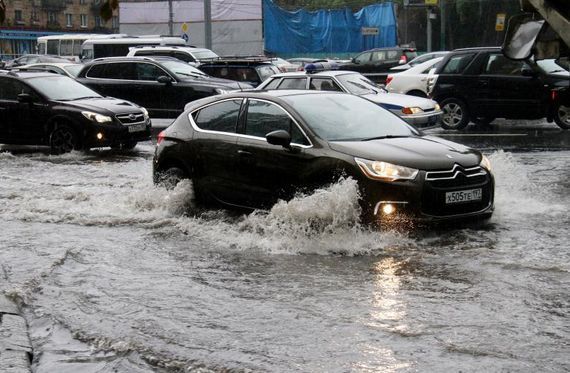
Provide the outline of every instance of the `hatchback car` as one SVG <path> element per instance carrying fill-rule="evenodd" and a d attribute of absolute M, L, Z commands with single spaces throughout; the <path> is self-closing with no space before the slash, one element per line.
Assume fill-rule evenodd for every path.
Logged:
<path fill-rule="evenodd" d="M 201 64 L 198 68 L 209 75 L 217 77 L 246 83 L 252 87 L 256 87 L 272 75 L 280 72 L 279 68 L 272 63 L 271 59 L 260 57 L 227 57 L 213 60 Z"/>
<path fill-rule="evenodd" d="M 396 93 L 412 95 L 422 97 L 428 97 L 427 86 L 427 82 L 430 72 L 444 57 L 438 57 L 419 64 L 404 71 L 395 73 L 390 73 L 387 77 L 385 89 L 392 93 Z"/>
<path fill-rule="evenodd" d="M 432 221 L 490 217 L 493 211 L 494 183 L 488 160 L 480 153 L 465 146 L 435 137 L 424 135 L 388 111 L 361 97 L 342 93 L 306 91 L 251 91 L 211 97 L 191 103 L 186 111 L 169 127 L 159 134 L 153 164 L 154 181 L 174 183 L 184 178 L 191 179 L 197 201 L 251 209 L 270 207 L 280 199 L 289 200 L 300 190 L 310 190 L 335 182 L 340 176 L 353 177 L 359 184 L 364 220 L 373 223 L 399 217 Z"/>
<path fill-rule="evenodd" d="M 389 93 L 362 75 L 356 72 L 335 70 L 327 71 L 321 71 L 320 67 L 336 66 L 335 64 L 318 63 L 305 65 L 306 72 L 275 74 L 255 89 L 258 90 L 267 90 L 302 89 L 345 92 L 363 97 L 391 111 L 409 123 L 419 128 L 433 127 L 439 123 L 442 113 L 437 102 L 430 99 L 406 95 Z"/>
<path fill-rule="evenodd" d="M 442 127 L 446 129 L 463 129 L 472 121 L 481 125 L 490 124 L 495 118 L 518 119 L 537 119 L 546 118 L 548 122 L 555 121 L 557 125 L 563 129 L 570 129 L 570 74 L 566 68 L 553 62 L 556 67 L 542 62 L 510 60 L 503 55 L 499 47 L 488 48 L 472 48 L 455 50 L 444 57 L 428 83 L 432 88 L 430 96 L 440 103 L 443 110 Z"/>
<path fill-rule="evenodd" d="M 82 149 L 110 146 L 125 149 L 130 149 L 136 146 L 137 142 L 150 140 L 151 122 L 145 109 L 127 101 L 102 96 L 72 79 L 66 76 L 45 72 L 11 71 L 9 72 L 0 72 L 0 143 L 24 145 L 49 145 L 54 153 L 59 153 Z"/>
<path fill-rule="evenodd" d="M 128 100 L 146 108 L 152 117 L 167 118 L 174 118 L 180 114 L 188 102 L 212 95 L 224 93 L 231 90 L 250 89 L 250 85 L 224 79 L 214 78 L 186 63 L 170 57 L 108 57 L 94 60 L 86 65 L 79 73 L 77 80 L 104 95 Z"/>
<path fill-rule="evenodd" d="M 379 48 L 365 51 L 352 58 L 351 62 L 343 65 L 341 69 L 356 71 L 361 73 L 372 80 L 378 83 L 384 83 L 387 75 L 391 68 L 397 66 L 406 64 L 417 56 L 417 52 L 415 48 L 401 47 L 394 47 L 390 48 Z"/>

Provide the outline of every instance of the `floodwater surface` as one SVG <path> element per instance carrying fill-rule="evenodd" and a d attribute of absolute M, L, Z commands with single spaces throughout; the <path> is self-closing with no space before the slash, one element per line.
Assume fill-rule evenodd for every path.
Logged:
<path fill-rule="evenodd" d="M 358 224 L 357 188 L 353 179 L 342 180 L 332 186 L 276 205 L 271 211 L 242 215 L 221 210 L 204 211 L 193 206 L 191 182 L 182 182 L 172 192 L 153 185 L 151 169 L 153 146 L 148 142 L 125 154 L 107 150 L 52 156 L 37 152 L 0 152 L 0 219 L 3 225 L 0 246 L 0 290 L 21 304 L 29 325 L 34 351 L 34 372 L 184 372 L 188 371 L 355 372 L 485 372 L 494 371 L 557 372 L 570 371 L 570 213 L 570 150 L 510 152 L 487 149 L 496 179 L 496 212 L 487 223 L 446 229 L 400 229 L 372 231 Z"/>

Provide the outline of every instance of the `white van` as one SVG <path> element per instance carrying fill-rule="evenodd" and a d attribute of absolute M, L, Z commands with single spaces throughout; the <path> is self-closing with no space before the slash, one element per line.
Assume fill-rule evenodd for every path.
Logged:
<path fill-rule="evenodd" d="M 183 39 L 178 37 L 164 37 L 160 36 L 156 37 L 134 36 L 121 36 L 115 37 L 114 36 L 107 38 L 86 39 L 81 48 L 81 60 L 85 61 L 103 57 L 125 56 L 129 53 L 129 49 L 136 46 L 162 45 L 165 46 L 185 46 L 187 42 Z"/>

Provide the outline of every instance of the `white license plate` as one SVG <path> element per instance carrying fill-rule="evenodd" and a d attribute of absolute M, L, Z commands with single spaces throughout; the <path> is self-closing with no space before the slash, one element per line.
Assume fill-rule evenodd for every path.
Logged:
<path fill-rule="evenodd" d="M 144 124 L 140 124 L 128 126 L 128 132 L 134 132 L 143 131 L 146 129 L 146 125 L 143 123 Z"/>
<path fill-rule="evenodd" d="M 445 196 L 446 200 L 446 204 L 465 203 L 463 202 L 477 201 L 482 199 L 482 191 L 481 187 L 476 189 L 467 190 L 459 191 L 447 192 Z"/>

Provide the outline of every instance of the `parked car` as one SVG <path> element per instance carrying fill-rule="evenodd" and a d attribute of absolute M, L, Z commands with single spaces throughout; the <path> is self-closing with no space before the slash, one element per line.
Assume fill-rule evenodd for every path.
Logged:
<path fill-rule="evenodd" d="M 329 62 L 329 60 L 327 59 L 323 59 L 304 57 L 298 57 L 296 58 L 291 58 L 287 60 L 288 62 L 297 66 L 297 71 L 303 71 L 305 65 L 313 63 L 318 63 Z"/>
<path fill-rule="evenodd" d="M 212 95 L 225 93 L 231 90 L 252 89 L 250 85 L 224 79 L 219 79 L 211 77 L 194 67 L 177 59 L 166 57 L 108 57 L 94 60 L 86 65 L 79 73 L 77 80 L 104 95 L 126 99 L 146 108 L 152 117 L 167 118 L 175 118 L 181 113 L 188 102 Z"/>
<path fill-rule="evenodd" d="M 322 64 L 310 64 L 305 66 L 306 72 L 287 73 L 274 75 L 255 89 L 258 90 L 276 90 L 293 89 L 335 91 L 350 93 L 367 99 L 389 110 L 411 124 L 419 128 L 432 127 L 439 123 L 442 113 L 437 103 L 430 99 L 389 93 L 359 73 L 339 70 L 320 71 L 319 66 L 330 66 Z"/>
<path fill-rule="evenodd" d="M 169 127 L 159 134 L 153 164 L 154 182 L 172 185 L 185 178 L 191 179 L 195 197 L 199 202 L 251 209 L 270 207 L 280 199 L 289 200 L 300 190 L 309 191 L 338 180 L 339 175 L 354 178 L 359 184 L 364 220 L 373 223 L 405 216 L 411 219 L 439 221 L 489 217 L 493 211 L 494 183 L 488 160 L 480 153 L 465 146 L 431 136 L 426 136 L 388 111 L 361 97 L 336 92 L 294 91 L 251 91 L 211 97 L 191 103 L 186 111 Z"/>
<path fill-rule="evenodd" d="M 101 96 L 89 88 L 66 76 L 45 72 L 20 71 L 0 72 L 0 143 L 26 145 L 49 145 L 54 153 L 59 153 L 82 149 L 110 146 L 125 149 L 134 148 L 139 141 L 150 140 L 151 123 L 147 111 L 143 108 L 124 100 Z"/>
<path fill-rule="evenodd" d="M 350 63 L 342 65 L 341 69 L 356 71 L 361 73 L 375 82 L 383 84 L 391 68 L 395 66 L 402 65 L 407 63 L 417 56 L 417 52 L 415 48 L 399 47 L 391 48 L 379 48 L 365 51 L 355 56 Z"/>
<path fill-rule="evenodd" d="M 286 60 L 282 58 L 276 57 L 270 59 L 273 64 L 278 67 L 279 71 L 282 72 L 291 72 L 296 71 L 298 70 L 298 66 L 294 64 L 293 64 Z"/>
<path fill-rule="evenodd" d="M 66 63 L 71 62 L 64 58 L 58 56 L 46 55 L 31 54 L 27 54 L 20 57 L 16 58 L 12 60 L 5 61 L 3 69 L 9 69 L 30 64 L 47 62 L 54 63 Z"/>
<path fill-rule="evenodd" d="M 445 56 L 445 55 L 450 52 L 446 51 L 439 51 L 435 52 L 430 52 L 420 55 L 419 55 L 407 63 L 405 64 L 396 66 L 389 69 L 395 73 L 407 70 L 410 68 L 418 65 L 433 59 Z"/>
<path fill-rule="evenodd" d="M 461 49 L 450 52 L 441 62 L 431 79 L 432 97 L 439 102 L 444 112 L 441 126 L 446 129 L 464 129 L 470 121 L 483 125 L 488 124 L 496 118 L 517 119 L 535 119 L 546 118 L 548 122 L 555 121 L 557 125 L 564 129 L 570 129 L 570 73 L 560 65 L 558 70 L 566 70 L 561 74 L 531 60 L 517 61 L 509 59 L 502 54 L 499 47 Z"/>
<path fill-rule="evenodd" d="M 267 58 L 253 57 L 228 57 L 209 61 L 201 64 L 198 68 L 209 75 L 220 78 L 229 79 L 240 82 L 243 82 L 255 87 L 272 75 L 280 72 L 278 68 Z"/>
<path fill-rule="evenodd" d="M 76 78 L 79 72 L 83 68 L 83 64 L 77 63 L 67 62 L 63 63 L 59 62 L 46 62 L 42 63 L 37 63 L 28 65 L 20 66 L 19 69 L 21 70 L 25 69 L 32 70 L 40 70 L 52 72 L 63 75 L 73 78 Z"/>
<path fill-rule="evenodd" d="M 206 48 L 201 48 L 181 46 L 170 46 L 156 45 L 154 46 L 138 46 L 130 48 L 129 52 L 126 56 L 162 56 L 175 58 L 190 64 L 197 67 L 201 62 L 219 57 L 216 53 Z"/>
<path fill-rule="evenodd" d="M 439 62 L 444 58 L 442 56 L 417 65 L 407 70 L 401 72 L 388 74 L 385 87 L 388 92 L 393 93 L 406 94 L 421 97 L 428 97 L 427 86 L 427 82 L 429 73 L 432 68 L 436 67 Z"/>

